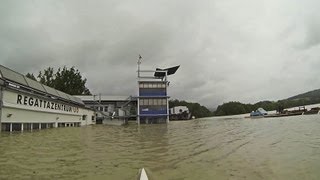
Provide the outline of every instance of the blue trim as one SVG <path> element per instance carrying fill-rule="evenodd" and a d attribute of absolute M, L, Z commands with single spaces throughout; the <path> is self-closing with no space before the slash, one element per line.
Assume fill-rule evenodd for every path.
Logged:
<path fill-rule="evenodd" d="M 138 116 L 142 117 L 166 117 L 170 115 L 168 114 L 142 114 Z"/>
<path fill-rule="evenodd" d="M 140 110 L 140 114 L 167 114 L 167 110 L 166 109 L 164 110 L 152 110 L 144 111 Z"/>
<path fill-rule="evenodd" d="M 154 88 L 140 88 L 139 91 L 139 96 L 166 96 L 167 94 L 166 89 Z"/>

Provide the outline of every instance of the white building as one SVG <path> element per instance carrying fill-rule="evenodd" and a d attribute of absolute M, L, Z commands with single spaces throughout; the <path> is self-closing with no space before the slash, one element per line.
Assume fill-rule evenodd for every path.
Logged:
<path fill-rule="evenodd" d="M 85 107 L 83 102 L 78 98 L 49 87 L 26 77 L 19 73 L 0 65 L 0 131 L 19 131 L 51 128 L 55 127 L 78 126 L 89 125 L 95 123 L 95 111 Z"/>
<path fill-rule="evenodd" d="M 170 109 L 170 114 L 182 114 L 183 112 L 188 113 L 189 113 L 189 110 L 187 106 L 176 106 L 171 108 Z"/>

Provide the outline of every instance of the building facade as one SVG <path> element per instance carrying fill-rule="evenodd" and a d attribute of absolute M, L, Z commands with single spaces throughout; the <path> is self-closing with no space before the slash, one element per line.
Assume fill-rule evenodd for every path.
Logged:
<path fill-rule="evenodd" d="M 80 99 L 52 88 L 26 77 L 12 70 L 0 65 L 0 121 L 1 131 L 20 131 L 42 129 L 58 127 L 79 126 L 89 125 L 95 123 L 95 111 L 85 107 L 84 103 Z"/>
<path fill-rule="evenodd" d="M 136 119 L 137 99 L 130 96 L 116 96 L 104 95 L 98 94 L 100 95 L 89 95 L 75 96 L 82 100 L 86 106 L 92 109 L 95 109 L 96 113 L 96 120 L 97 124 L 120 124 L 118 125 L 126 124 L 129 119 Z"/>
<path fill-rule="evenodd" d="M 148 124 L 159 123 L 169 123 L 169 100 L 168 91 L 169 82 L 167 77 L 173 74 L 177 71 L 180 66 L 176 66 L 164 69 L 156 68 L 156 70 L 140 70 L 141 61 L 142 57 L 139 55 L 137 76 L 138 80 L 138 94 L 137 98 L 138 102 L 137 106 L 138 108 L 137 113 L 137 120 L 138 124 L 144 123 Z"/>
<path fill-rule="evenodd" d="M 167 123 L 169 122 L 169 118 L 168 103 L 169 96 L 167 96 L 167 86 L 168 82 L 165 80 L 154 79 L 152 80 L 141 80 L 141 78 L 138 82 L 139 89 L 138 100 L 138 124 L 143 123 L 149 124 L 158 123 Z"/>

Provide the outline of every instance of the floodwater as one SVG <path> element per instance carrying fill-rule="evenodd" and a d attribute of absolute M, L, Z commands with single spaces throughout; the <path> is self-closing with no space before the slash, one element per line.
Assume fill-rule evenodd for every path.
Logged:
<path fill-rule="evenodd" d="M 99 125 L 84 127 L 74 127 L 51 129 L 32 132 L 8 133 L 4 132 L 0 133 L 0 179 L 128 179 L 132 180 L 137 178 L 137 172 L 141 167 L 145 167 L 150 175 L 156 180 L 169 179 L 177 180 L 192 179 L 320 179 L 320 115 L 307 115 L 294 117 L 251 119 L 226 117 L 222 118 L 212 118 L 178 122 L 171 122 L 167 125 L 141 125 L 131 124 L 127 126 L 113 126 Z"/>

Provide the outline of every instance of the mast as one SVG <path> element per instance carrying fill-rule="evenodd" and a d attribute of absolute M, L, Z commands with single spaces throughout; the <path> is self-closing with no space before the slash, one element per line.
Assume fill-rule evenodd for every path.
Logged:
<path fill-rule="evenodd" d="M 138 79 L 140 76 L 140 66 L 142 57 L 139 53 L 138 61 L 137 62 L 138 70 L 137 74 L 138 72 Z"/>

